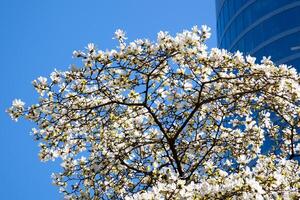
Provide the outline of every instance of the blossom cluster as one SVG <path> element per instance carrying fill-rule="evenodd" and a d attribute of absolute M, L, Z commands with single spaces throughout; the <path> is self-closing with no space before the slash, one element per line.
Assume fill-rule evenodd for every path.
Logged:
<path fill-rule="evenodd" d="M 195 183 L 194 181 L 190 182 L 181 179 L 174 174 L 170 174 L 167 181 L 163 181 L 159 182 L 147 191 L 142 191 L 131 196 L 127 196 L 125 200 L 140 200 L 171 199 L 193 199 L 197 200 L 212 199 L 254 199 L 261 200 L 284 199 L 295 199 L 299 198 L 299 179 L 293 179 L 292 176 L 299 176 L 300 170 L 298 163 L 273 156 L 269 157 L 264 156 L 260 156 L 255 166 L 251 170 L 249 167 L 241 168 L 238 172 L 229 174 L 221 169 L 215 170 L 212 176 L 204 178 Z"/>
<path fill-rule="evenodd" d="M 210 30 L 207 26 L 194 27 L 190 31 L 186 30 L 173 36 L 167 32 L 159 32 L 155 42 L 145 39 L 139 39 L 128 43 L 125 31 L 117 30 L 114 38 L 120 43 L 116 49 L 103 51 L 91 43 L 82 51 L 74 51 L 73 56 L 82 60 L 82 66 L 72 65 L 68 71 L 55 70 L 48 78 L 40 77 L 32 82 L 40 97 L 37 103 L 27 107 L 21 100 L 15 100 L 8 112 L 14 120 L 23 117 L 36 123 L 32 131 L 35 140 L 39 141 L 40 151 L 39 156 L 42 161 L 61 159 L 61 172 L 53 173 L 53 183 L 58 186 L 66 199 L 264 199 L 299 199 L 300 179 L 298 159 L 300 155 L 300 76 L 293 67 L 285 65 L 276 66 L 269 58 L 265 57 L 260 62 L 248 55 L 244 56 L 241 52 L 232 53 L 216 48 L 208 50 L 205 42 L 210 36 Z"/>
<path fill-rule="evenodd" d="M 13 120 L 17 121 L 19 117 L 23 114 L 24 110 L 24 106 L 25 104 L 22 100 L 18 99 L 16 99 L 12 102 L 12 106 L 8 109 L 9 114 Z"/>

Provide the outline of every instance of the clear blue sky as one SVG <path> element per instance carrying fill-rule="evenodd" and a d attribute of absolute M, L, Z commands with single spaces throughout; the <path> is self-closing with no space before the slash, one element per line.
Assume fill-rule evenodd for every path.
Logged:
<path fill-rule="evenodd" d="M 38 145 L 29 134 L 33 124 L 24 120 L 15 123 L 5 114 L 5 109 L 9 107 L 13 98 L 22 98 L 28 105 L 36 102 L 37 96 L 30 82 L 39 76 L 48 76 L 54 68 L 65 70 L 72 62 L 72 51 L 83 49 L 88 42 L 93 42 L 102 49 L 115 47 L 116 42 L 111 39 L 115 30 L 119 28 L 126 30 L 129 40 L 140 38 L 149 38 L 154 40 L 158 31 L 163 30 L 168 31 L 173 34 L 184 29 L 188 29 L 195 25 L 208 24 L 212 29 L 213 34 L 208 43 L 209 48 L 216 46 L 215 17 L 215 9 L 214 0 L 100 0 L 88 0 L 84 1 L 74 0 L 0 0 L 0 44 L 1 72 L 0 85 L 1 89 L 0 102 L 0 132 L 1 136 L 0 145 L 1 158 L 0 171 L 0 200 L 48 200 L 61 199 L 57 187 L 53 186 L 50 178 L 51 172 L 59 170 L 59 164 L 54 162 L 41 163 L 38 158 Z"/>

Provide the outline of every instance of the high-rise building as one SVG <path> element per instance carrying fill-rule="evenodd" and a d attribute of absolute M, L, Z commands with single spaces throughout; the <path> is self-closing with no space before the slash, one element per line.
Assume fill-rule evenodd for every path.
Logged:
<path fill-rule="evenodd" d="M 277 64 L 281 64 L 283 63 L 294 66 L 300 70 L 300 0 L 216 0 L 217 22 L 217 29 L 218 47 L 226 49 L 231 52 L 240 51 L 254 56 L 260 59 L 264 56 L 271 56 L 273 61 Z"/>

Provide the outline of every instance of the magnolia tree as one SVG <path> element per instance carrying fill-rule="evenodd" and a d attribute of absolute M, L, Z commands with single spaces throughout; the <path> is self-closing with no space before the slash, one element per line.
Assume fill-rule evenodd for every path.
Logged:
<path fill-rule="evenodd" d="M 269 58 L 265 58 L 258 64 L 252 56 L 244 57 L 240 52 L 232 53 L 215 48 L 208 51 L 205 42 L 210 35 L 208 26 L 194 27 L 189 31 L 184 31 L 173 37 L 166 32 L 159 32 L 155 43 L 142 38 L 127 44 L 124 32 L 118 29 L 114 37 L 120 42 L 116 50 L 105 51 L 97 50 L 94 44 L 88 44 L 86 51 L 74 51 L 74 56 L 83 59 L 83 66 L 74 66 L 68 71 L 54 71 L 49 78 L 40 77 L 32 82 L 40 97 L 37 103 L 26 108 L 21 100 L 14 100 L 12 107 L 7 110 L 13 119 L 24 117 L 37 125 L 32 131 L 34 138 L 39 141 L 40 151 L 39 156 L 42 161 L 61 158 L 62 172 L 53 174 L 53 183 L 58 186 L 66 199 L 300 199 L 300 168 L 297 159 L 300 149 L 299 129 L 300 125 L 300 78 L 295 69 L 285 65 L 275 66 Z"/>

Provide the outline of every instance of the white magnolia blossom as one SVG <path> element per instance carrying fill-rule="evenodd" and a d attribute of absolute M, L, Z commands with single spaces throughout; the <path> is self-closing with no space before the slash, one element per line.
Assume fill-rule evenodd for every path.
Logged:
<path fill-rule="evenodd" d="M 228 174 L 227 172 L 220 170 L 216 170 L 212 176 L 204 178 L 200 182 L 196 183 L 193 181 L 188 183 L 173 174 L 170 174 L 167 181 L 163 181 L 159 182 L 147 191 L 142 191 L 136 194 L 134 194 L 125 198 L 127 200 L 140 200 L 167 199 L 171 197 L 175 199 L 256 199 L 282 199 L 280 198 L 289 199 L 296 199 L 299 197 L 298 188 L 293 189 L 289 188 L 291 183 L 299 186 L 299 182 L 291 182 L 291 177 L 287 178 L 288 173 L 292 177 L 294 173 L 299 176 L 299 167 L 297 163 L 285 160 L 279 161 L 276 157 L 268 158 L 264 156 L 260 156 L 257 164 L 251 171 L 249 167 L 242 169 L 237 173 Z M 290 169 L 286 169 L 282 163 L 282 162 L 295 168 Z M 278 168 L 271 173 L 270 174 L 267 170 L 274 167 Z M 285 177 L 281 174 L 286 174 Z"/>
<path fill-rule="evenodd" d="M 244 56 L 241 52 L 232 53 L 215 48 L 208 51 L 205 42 L 210 36 L 210 30 L 207 26 L 195 27 L 190 31 L 186 30 L 173 36 L 166 32 L 158 32 L 156 43 L 144 38 L 125 44 L 125 32 L 118 30 L 114 33 L 119 43 L 118 49 L 99 51 L 94 44 L 89 43 L 85 51 L 74 51 L 73 56 L 82 59 L 83 66 L 73 66 L 67 71 L 54 71 L 48 80 L 44 77 L 40 77 L 32 83 L 40 95 L 39 102 L 28 107 L 18 98 L 7 111 L 14 120 L 23 117 L 36 123 L 31 135 L 39 142 L 40 151 L 39 156 L 42 161 L 61 159 L 61 171 L 52 175 L 53 183 L 58 186 L 66 199 L 231 199 L 300 199 L 300 169 L 298 160 L 300 155 L 300 76 L 293 67 L 284 65 L 276 66 L 270 59 L 265 57 L 259 63 L 249 55 Z"/>
<path fill-rule="evenodd" d="M 22 100 L 18 99 L 14 99 L 16 100 L 13 100 L 12 105 L 13 107 L 18 108 L 23 108 L 25 104 Z"/>
<path fill-rule="evenodd" d="M 12 105 L 8 110 L 10 116 L 13 120 L 18 121 L 18 118 L 22 115 L 24 111 L 24 107 L 25 103 L 23 101 L 19 99 L 15 99 L 14 101 L 13 99 Z"/>
<path fill-rule="evenodd" d="M 115 39 L 122 40 L 127 39 L 125 36 L 125 32 L 122 30 L 121 29 L 117 29 L 115 32 Z"/>
<path fill-rule="evenodd" d="M 93 43 L 89 43 L 87 46 L 87 50 L 90 52 L 96 51 L 95 50 L 95 45 Z"/>

